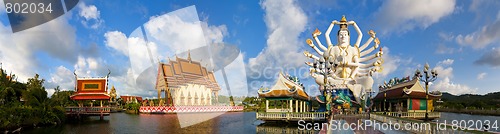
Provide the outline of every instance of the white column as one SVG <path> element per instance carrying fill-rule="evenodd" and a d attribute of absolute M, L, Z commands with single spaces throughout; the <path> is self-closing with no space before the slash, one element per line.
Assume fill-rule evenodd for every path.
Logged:
<path fill-rule="evenodd" d="M 269 107 L 269 100 L 266 100 L 266 113 L 268 111 Z"/>
<path fill-rule="evenodd" d="M 302 110 L 303 108 L 302 112 L 305 112 L 306 111 L 305 106 L 305 101 L 302 101 Z"/>
<path fill-rule="evenodd" d="M 299 112 L 299 110 L 298 107 L 299 109 L 298 104 L 298 100 L 295 100 L 295 112 Z"/>
<path fill-rule="evenodd" d="M 291 100 L 289 100 L 289 112 L 293 112 L 292 103 L 294 102 Z"/>
<path fill-rule="evenodd" d="M 304 103 L 304 112 L 307 112 L 307 106 L 306 101 L 302 102 Z"/>

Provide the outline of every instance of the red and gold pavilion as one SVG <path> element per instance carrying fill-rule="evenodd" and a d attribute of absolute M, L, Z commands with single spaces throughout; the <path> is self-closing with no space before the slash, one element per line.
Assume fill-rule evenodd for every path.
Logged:
<path fill-rule="evenodd" d="M 101 108 L 102 106 L 102 101 L 109 101 L 110 97 L 108 93 L 108 80 L 109 74 L 105 77 L 84 78 L 78 78 L 75 73 L 76 80 L 75 85 L 75 93 L 69 97 L 73 100 L 79 101 L 78 102 L 79 107 L 83 107 L 83 101 L 87 100 L 94 101 L 100 101 L 101 103 Z"/>
<path fill-rule="evenodd" d="M 423 85 L 419 82 L 419 78 L 410 79 L 410 77 L 405 78 L 400 80 L 391 80 L 390 84 L 385 85 L 379 87 L 379 92 L 373 99 L 375 105 L 371 108 L 376 112 L 383 112 L 389 115 L 402 117 L 406 118 L 423 119 L 426 112 L 430 113 L 429 118 L 439 118 L 440 116 L 439 112 L 434 112 L 433 101 L 440 98 L 442 94 L 438 91 L 428 92 L 428 99 L 426 99 L 426 91 Z"/>

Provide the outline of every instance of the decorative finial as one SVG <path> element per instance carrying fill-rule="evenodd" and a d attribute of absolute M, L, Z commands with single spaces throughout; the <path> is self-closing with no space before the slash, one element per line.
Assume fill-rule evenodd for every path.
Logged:
<path fill-rule="evenodd" d="M 347 29 L 347 21 L 344 15 L 343 15 L 340 22 L 340 29 Z"/>
<path fill-rule="evenodd" d="M 313 37 L 317 37 L 317 36 L 321 35 L 321 33 L 318 29 L 317 27 L 313 33 Z"/>
<path fill-rule="evenodd" d="M 340 22 L 342 23 L 346 23 L 347 21 L 345 17 L 345 15 L 343 15 Z"/>

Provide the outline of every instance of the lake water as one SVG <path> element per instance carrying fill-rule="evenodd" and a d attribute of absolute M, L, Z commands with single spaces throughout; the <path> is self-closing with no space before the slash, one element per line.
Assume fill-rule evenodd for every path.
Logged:
<path fill-rule="evenodd" d="M 229 112 L 225 113 L 198 113 L 177 115 L 175 114 L 138 114 L 138 115 L 122 113 L 113 113 L 109 116 L 105 117 L 102 121 L 97 117 L 92 117 L 87 120 L 79 122 L 71 122 L 64 125 L 49 127 L 44 127 L 27 130 L 23 130 L 23 133 L 91 133 L 95 134 L 106 133 L 188 133 L 265 133 L 285 133 L 296 132 L 298 128 L 296 124 L 279 123 L 260 125 L 262 122 L 255 119 L 255 112 Z M 491 120 L 489 122 L 500 121 L 500 116 L 486 116 L 450 113 L 442 113 L 441 117 L 438 122 L 444 122 L 445 119 L 448 123 L 453 120 Z M 384 133 L 405 133 L 407 132 L 387 131 L 381 131 Z M 308 131 L 303 133 L 324 133 L 321 131 Z M 356 133 L 351 131 L 341 132 L 342 133 Z M 204 119 L 205 121 L 197 122 Z"/>

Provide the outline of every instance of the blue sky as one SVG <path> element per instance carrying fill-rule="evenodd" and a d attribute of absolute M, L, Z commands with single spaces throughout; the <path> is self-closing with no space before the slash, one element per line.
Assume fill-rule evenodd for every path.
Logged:
<path fill-rule="evenodd" d="M 157 96 L 154 89 L 139 89 L 131 85 L 131 55 L 127 53 L 127 41 L 130 45 L 130 36 L 137 28 L 154 19 L 168 13 L 194 5 L 204 36 L 211 42 L 220 42 L 235 45 L 241 50 L 241 62 L 237 63 L 244 66 L 243 73 L 233 73 L 246 78 L 246 87 L 236 87 L 232 93 L 238 95 L 256 95 L 256 89 L 263 85 L 270 86 L 280 70 L 299 76 L 306 85 L 314 85 L 303 64 L 307 60 L 301 53 L 306 50 L 313 51 L 304 41 L 311 37 L 311 33 L 317 28 L 324 33 L 332 20 L 339 20 L 343 14 L 349 20 L 355 20 L 364 34 L 362 43 L 368 39 L 367 31 L 372 29 L 376 32 L 384 49 L 384 72 L 375 75 L 375 85 L 391 78 L 411 75 L 415 69 L 420 68 L 427 62 L 440 73 L 438 80 L 432 84 L 431 90 L 445 91 L 455 94 L 471 93 L 482 94 L 499 91 L 500 67 L 500 2 L 492 0 L 475 1 L 455 0 L 434 1 L 430 0 L 411 1 L 401 0 L 375 1 L 326 1 L 321 0 L 305 1 L 295 1 L 291 0 L 279 1 L 176 1 L 155 0 L 145 2 L 133 1 L 110 1 L 82 0 L 73 10 L 58 18 L 35 28 L 12 34 L 3 5 L 0 12 L 0 60 L 3 68 L 17 75 L 19 81 L 24 81 L 38 73 L 46 80 L 46 87 L 51 94 L 57 84 L 66 90 L 72 90 L 74 82 L 73 70 L 81 76 L 104 76 L 108 69 L 112 70 L 110 85 L 115 85 L 120 95 L 139 95 L 147 97 Z M 316 94 L 317 90 L 312 86 L 307 86 L 310 94 Z M 350 28 L 353 37 L 351 43 L 357 35 Z M 191 32 L 181 29 L 176 32 Z"/>

